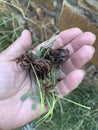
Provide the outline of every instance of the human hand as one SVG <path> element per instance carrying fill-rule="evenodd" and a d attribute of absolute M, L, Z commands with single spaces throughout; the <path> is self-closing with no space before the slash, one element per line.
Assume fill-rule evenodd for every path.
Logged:
<path fill-rule="evenodd" d="M 20 101 L 20 97 L 27 92 L 33 87 L 34 87 L 34 81 L 32 80 L 31 79 L 28 71 L 21 68 L 17 62 L 17 59 L 29 49 L 31 45 L 31 36 L 29 32 L 30 31 L 25 30 L 19 38 L 11 45 L 4 51 L 0 54 L 0 105 L 0 130 L 9 130 L 17 128 L 36 118 L 42 114 L 43 112 L 47 111 L 46 109 L 42 112 L 40 109 L 40 104 L 37 104 L 37 106 L 36 110 L 31 110 L 32 102 L 29 98 L 24 102 Z M 76 28 L 72 28 L 64 31 L 60 33 L 57 37 L 56 43 L 55 43 L 53 47 L 56 48 L 60 48 L 58 47 L 65 46 L 62 48 L 68 48 L 70 52 L 70 59 L 63 66 L 63 74 L 66 76 L 61 80 L 59 81 L 56 87 L 56 91 L 58 92 L 60 96 L 64 96 L 70 92 L 78 86 L 82 80 L 84 76 L 84 72 L 80 68 L 93 57 L 94 52 L 94 48 L 91 46 L 93 45 L 96 38 L 95 37 L 92 33 L 88 32 L 83 33 L 80 29 Z M 39 49 L 40 46 L 39 46 L 33 50 Z"/>

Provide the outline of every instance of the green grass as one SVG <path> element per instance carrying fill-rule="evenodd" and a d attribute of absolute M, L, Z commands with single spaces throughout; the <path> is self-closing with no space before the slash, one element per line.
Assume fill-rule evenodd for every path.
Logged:
<path fill-rule="evenodd" d="M 91 110 L 86 109 L 78 106 L 69 102 L 65 102 L 64 100 L 60 100 L 61 105 L 62 103 L 63 109 L 62 111 L 59 104 L 58 103 L 54 111 L 53 117 L 51 121 L 46 121 L 39 126 L 38 125 L 37 130 L 98 130 L 98 95 L 95 90 L 94 87 L 95 86 L 88 85 L 84 82 L 82 82 L 80 86 L 75 90 L 72 92 L 67 96 L 65 97 L 67 98 L 78 103 L 91 107 Z"/>
<path fill-rule="evenodd" d="M 61 99 L 57 105 L 56 103 L 56 107 L 53 114 L 52 120 L 48 121 L 48 120 L 43 123 L 39 126 L 36 125 L 37 128 L 35 129 L 40 130 L 98 130 L 98 94 L 95 90 L 93 85 L 89 84 L 85 83 L 87 82 L 82 82 L 78 88 L 65 97 L 75 102 L 92 108 L 90 110 L 74 104 L 70 102 L 65 101 Z M 21 25 L 17 19 L 18 19 L 18 16 L 25 17 L 25 19 L 29 19 L 26 17 L 26 11 L 25 13 L 23 9 L 22 11 L 20 5 L 18 8 L 15 4 L 14 7 L 16 7 L 20 12 L 20 16 L 18 13 L 17 15 L 8 8 L 10 7 L 5 8 L 5 3 L 0 9 L 0 52 L 8 47 L 14 40 L 20 36 L 20 34 L 24 27 L 22 26 Z M 35 41 L 32 48 L 38 44 L 40 40 L 36 42 Z M 35 122 L 40 119 L 40 118 L 34 121 L 32 122 Z M 59 107 L 62 105 L 64 107 Z"/>

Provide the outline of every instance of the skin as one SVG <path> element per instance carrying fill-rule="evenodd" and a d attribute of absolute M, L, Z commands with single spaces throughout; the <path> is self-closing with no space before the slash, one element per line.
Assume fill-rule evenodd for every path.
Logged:
<path fill-rule="evenodd" d="M 18 58 L 27 51 L 30 47 L 32 42 L 30 33 L 28 30 L 24 30 L 19 38 L 4 51 L 0 54 L 0 130 L 11 130 L 17 128 L 38 117 L 44 112 L 48 111 L 47 110 L 46 107 L 42 112 L 40 109 L 40 104 L 37 104 L 37 106 L 36 110 L 32 110 L 31 108 L 32 102 L 29 98 L 24 102 L 20 101 L 20 97 L 33 87 L 34 87 L 34 84 L 33 77 L 31 81 L 31 79 L 28 71 L 21 68 L 17 62 L 17 58 Z M 95 51 L 95 50 L 92 46 L 94 43 L 96 38 L 95 35 L 90 32 L 83 32 L 78 28 L 71 28 L 73 29 L 69 29 L 62 32 L 57 36 L 55 37 L 57 38 L 56 42 L 53 46 L 53 48 L 60 48 L 58 47 L 68 48 L 70 52 L 70 57 L 68 61 L 63 65 L 62 69 L 61 78 L 63 74 L 63 76 L 56 86 L 56 90 L 59 96 L 63 96 L 67 94 L 77 87 L 81 82 L 85 74 L 85 73 L 81 68 L 84 64 L 91 60 Z M 35 48 L 33 51 L 35 51 L 45 44 L 46 43 L 42 43 L 42 44 Z"/>

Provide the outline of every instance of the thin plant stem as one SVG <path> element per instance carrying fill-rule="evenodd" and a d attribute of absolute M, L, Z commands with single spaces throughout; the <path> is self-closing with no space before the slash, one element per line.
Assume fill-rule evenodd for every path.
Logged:
<path fill-rule="evenodd" d="M 44 96 L 41 91 L 41 87 L 38 77 L 34 68 L 31 62 L 30 63 L 30 64 L 35 75 L 39 89 L 40 93 L 41 103 L 41 110 L 45 109 L 44 108 L 44 100 L 43 96 Z M 29 60 L 25 55 L 25 57 L 29 62 Z"/>
<path fill-rule="evenodd" d="M 37 125 L 39 125 L 43 122 L 50 116 L 49 120 L 51 120 L 53 114 L 53 111 L 55 107 L 55 104 L 56 104 L 57 100 L 55 97 L 54 93 L 53 92 L 51 97 L 53 102 L 52 102 L 52 107 L 51 104 L 50 104 L 49 99 L 46 97 L 46 100 L 47 100 L 47 105 L 48 105 L 49 109 L 48 113 L 39 120 L 37 121 Z M 51 115 L 51 116 L 50 115 Z"/>
<path fill-rule="evenodd" d="M 83 108 L 85 108 L 91 110 L 91 107 L 90 107 L 83 105 L 71 100 L 64 97 L 64 98 L 57 95 L 57 97 L 58 97 L 66 101 L 74 104 Z"/>
<path fill-rule="evenodd" d="M 38 78 L 35 70 L 32 64 L 30 63 L 31 66 L 35 75 L 38 85 L 40 93 L 41 103 L 41 110 L 45 109 L 44 108 L 44 104 L 43 95 L 41 91 L 41 86 Z"/>

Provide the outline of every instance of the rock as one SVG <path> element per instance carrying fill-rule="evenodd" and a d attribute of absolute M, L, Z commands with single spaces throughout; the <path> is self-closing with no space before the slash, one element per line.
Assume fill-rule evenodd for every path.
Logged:
<path fill-rule="evenodd" d="M 96 0 L 79 0 L 78 5 L 79 3 L 79 6 L 84 8 L 85 9 L 89 10 L 90 12 L 96 14 L 94 15 L 98 15 L 98 1 Z"/>

